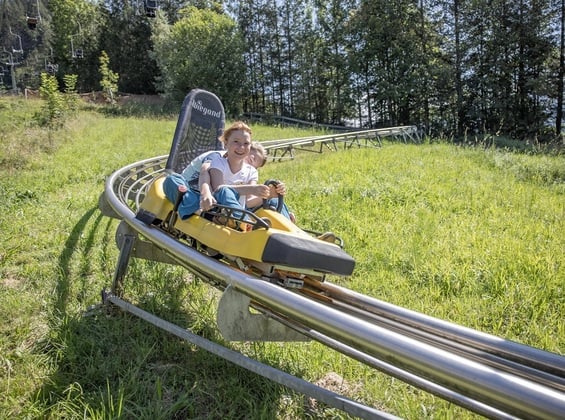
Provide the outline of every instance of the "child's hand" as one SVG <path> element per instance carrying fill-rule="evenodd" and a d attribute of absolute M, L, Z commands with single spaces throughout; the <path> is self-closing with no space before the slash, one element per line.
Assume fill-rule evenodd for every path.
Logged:
<path fill-rule="evenodd" d="M 213 207 L 214 207 L 217 202 L 214 197 L 210 194 L 202 194 L 200 200 L 200 208 L 205 211 L 209 210 Z"/>

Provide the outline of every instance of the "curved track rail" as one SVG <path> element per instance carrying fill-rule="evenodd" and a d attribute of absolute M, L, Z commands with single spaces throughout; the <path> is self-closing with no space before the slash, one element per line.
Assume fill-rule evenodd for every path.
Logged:
<path fill-rule="evenodd" d="M 141 236 L 150 247 L 156 249 L 168 258 L 219 289 L 248 299 L 249 304 L 267 316 L 304 335 L 381 371 L 484 416 L 492 418 L 529 418 L 552 419 L 563 418 L 565 411 L 565 357 L 486 334 L 401 308 L 329 283 L 309 282 L 305 288 L 295 290 L 285 289 L 253 277 L 204 255 L 160 230 L 135 219 L 135 214 L 150 181 L 163 173 L 167 156 L 161 156 L 134 163 L 118 170 L 108 178 L 100 206 L 106 215 L 120 219 L 132 236 Z M 118 289 L 125 270 L 119 263 L 114 280 L 114 289 Z M 124 253 L 129 258 L 127 242 L 118 240 L 121 250 L 121 261 Z M 130 241 L 129 249 L 135 244 Z"/>
<path fill-rule="evenodd" d="M 269 153 L 271 160 L 282 160 L 286 158 L 293 159 L 295 150 L 320 153 L 325 149 L 334 151 L 338 150 L 338 145 L 343 144 L 344 149 L 355 147 L 382 147 L 382 138 L 400 139 L 404 143 L 412 142 L 417 143 L 421 142 L 420 134 L 416 126 L 400 126 L 386 128 L 355 131 L 347 131 L 336 134 L 277 140 L 263 141 L 262 144 Z"/>

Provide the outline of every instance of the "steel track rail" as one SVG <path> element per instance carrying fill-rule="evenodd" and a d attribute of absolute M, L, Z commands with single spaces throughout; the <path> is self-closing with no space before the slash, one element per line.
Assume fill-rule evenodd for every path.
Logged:
<path fill-rule="evenodd" d="M 445 321 L 413 311 L 393 305 L 330 283 L 324 283 L 319 285 L 320 290 L 325 292 L 327 296 L 342 304 L 350 305 L 366 313 L 378 315 L 395 323 L 405 325 L 425 334 L 432 335 L 440 339 L 444 339 L 470 348 L 477 349 L 504 359 L 524 366 L 526 371 L 532 369 L 552 375 L 555 383 L 560 389 L 565 390 L 565 360 L 563 356 L 504 339 Z"/>
<path fill-rule="evenodd" d="M 562 390 L 565 361 L 564 357 L 465 328 L 388 304 L 329 283 L 319 284 L 319 291 L 324 293 L 323 302 L 282 288 L 250 276 L 205 256 L 156 228 L 144 224 L 134 217 L 149 182 L 163 173 L 166 155 L 134 163 L 115 172 L 107 179 L 104 196 L 115 217 L 121 219 L 133 230 L 169 255 L 179 264 L 221 289 L 231 286 L 241 293 L 250 297 L 258 307 L 295 329 L 341 352 L 478 413 L 495 418 L 508 418 L 512 416 L 554 419 L 565 413 L 565 394 Z"/>
<path fill-rule="evenodd" d="M 475 361 L 565 392 L 565 368 L 562 356 L 496 337 L 399 307 L 344 289 L 326 282 L 320 285 L 320 290 L 340 289 L 339 297 L 333 294 L 322 294 L 320 300 L 335 309 L 409 337 L 425 342 Z M 309 295 L 316 300 L 316 294 Z"/>

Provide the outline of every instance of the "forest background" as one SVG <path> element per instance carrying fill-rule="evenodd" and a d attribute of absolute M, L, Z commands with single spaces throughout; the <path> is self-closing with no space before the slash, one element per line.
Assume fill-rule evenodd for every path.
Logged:
<path fill-rule="evenodd" d="M 0 90 L 16 92 L 39 88 L 42 72 L 48 72 L 63 82 L 65 75 L 76 75 L 78 92 L 100 91 L 99 69 L 101 57 L 107 54 L 107 66 L 118 76 L 117 89 L 132 94 L 159 94 L 174 101 L 180 100 L 195 86 L 216 92 L 231 117 L 247 113 L 263 113 L 287 116 L 315 122 L 366 127 L 417 125 L 426 134 L 457 139 L 503 135 L 529 142 L 562 142 L 565 0 L 245 0 L 241 1 L 169 0 L 0 0 Z M 148 7 L 159 6 L 154 18 Z"/>

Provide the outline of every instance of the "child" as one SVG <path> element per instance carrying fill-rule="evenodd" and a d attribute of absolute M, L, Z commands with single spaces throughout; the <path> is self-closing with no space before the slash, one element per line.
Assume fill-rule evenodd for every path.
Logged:
<path fill-rule="evenodd" d="M 250 152 L 246 161 L 257 169 L 258 169 L 266 164 L 267 160 L 267 155 L 265 150 L 263 146 L 258 142 L 253 142 L 251 146 Z M 294 213 L 290 212 L 285 202 L 283 206 L 281 210 L 281 214 L 289 219 L 294 223 L 296 223 L 296 219 Z M 286 187 L 284 183 L 277 181 L 276 190 L 277 195 L 286 195 Z M 278 208 L 278 198 L 270 198 L 268 202 L 269 207 Z"/>

